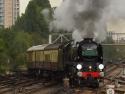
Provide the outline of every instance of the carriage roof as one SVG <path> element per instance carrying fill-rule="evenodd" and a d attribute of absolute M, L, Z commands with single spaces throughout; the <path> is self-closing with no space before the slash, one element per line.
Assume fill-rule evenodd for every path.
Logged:
<path fill-rule="evenodd" d="M 46 47 L 50 44 L 42 44 L 44 45 L 39 45 L 30 47 L 27 51 L 33 51 L 44 50 L 45 48 Z"/>
<path fill-rule="evenodd" d="M 26 51 L 30 52 L 28 51 L 33 51 L 46 50 L 57 50 L 57 49 L 65 47 L 68 43 L 58 43 L 56 44 L 46 44 L 34 46 L 31 47 Z"/>
<path fill-rule="evenodd" d="M 48 45 L 45 49 L 45 50 L 58 49 L 60 48 L 62 44 L 52 44 Z"/>

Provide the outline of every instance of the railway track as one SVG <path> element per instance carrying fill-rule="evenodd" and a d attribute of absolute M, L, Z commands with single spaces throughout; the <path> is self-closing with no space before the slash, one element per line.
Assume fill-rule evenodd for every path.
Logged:
<path fill-rule="evenodd" d="M 110 69 L 107 69 L 106 74 L 107 74 L 105 78 L 104 83 L 103 85 L 99 87 L 98 92 L 97 94 L 106 94 L 106 86 L 109 85 L 116 85 L 116 82 L 121 75 L 123 66 L 122 67 L 122 62 L 118 63 L 112 64 L 111 65 L 107 67 Z M 123 93 L 118 93 L 121 91 L 117 91 L 117 94 L 125 94 Z M 118 83 L 117 82 L 117 84 L 118 84 Z M 117 88 L 116 87 L 116 89 L 117 89 Z"/>
<path fill-rule="evenodd" d="M 53 81 L 49 81 L 45 79 L 33 79 L 26 77 L 21 77 L 21 78 L 13 76 L 6 76 L 8 77 L 4 77 L 2 78 L 1 76 L 0 85 L 0 94 L 34 94 L 36 92 L 47 89 L 48 88 L 49 88 L 53 87 L 57 85 L 57 83 Z"/>
<path fill-rule="evenodd" d="M 62 85 L 57 83 L 58 82 L 53 81 L 49 81 L 45 79 L 40 79 L 28 78 L 28 77 L 23 75 L 19 77 L 15 76 L 16 75 L 10 76 L 0 77 L 0 94 L 100 94 L 104 93 L 105 94 L 106 86 L 108 84 L 114 84 L 116 79 L 117 79 L 121 72 L 121 66 L 118 66 L 118 64 L 109 64 L 107 67 L 106 72 L 106 76 L 104 81 L 105 83 L 101 85 L 98 89 L 94 89 L 85 87 L 81 88 L 64 88 Z"/>

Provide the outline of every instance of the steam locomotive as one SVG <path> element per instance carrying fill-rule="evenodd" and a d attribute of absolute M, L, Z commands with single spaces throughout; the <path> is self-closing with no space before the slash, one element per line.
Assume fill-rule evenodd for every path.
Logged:
<path fill-rule="evenodd" d="M 85 38 L 80 42 L 75 45 L 77 46 L 73 46 L 72 43 L 72 42 L 59 43 L 51 44 L 46 44 L 30 47 L 27 51 L 27 58 L 28 70 L 30 74 L 35 75 L 41 75 L 42 77 L 47 76 L 45 77 L 52 78 L 61 77 L 62 79 L 66 77 L 70 80 L 69 81 L 70 85 L 82 85 L 89 84 L 94 85 L 98 87 L 99 85 L 99 80 L 103 79 L 104 75 L 103 54 L 102 47 L 100 44 L 99 44 L 95 42 L 90 38 Z"/>

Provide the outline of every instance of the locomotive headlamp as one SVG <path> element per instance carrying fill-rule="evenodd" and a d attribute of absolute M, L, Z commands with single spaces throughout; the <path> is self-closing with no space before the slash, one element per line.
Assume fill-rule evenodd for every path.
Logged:
<path fill-rule="evenodd" d="M 83 69 L 82 68 L 82 65 L 80 64 L 79 64 L 75 67 L 79 70 Z"/>
<path fill-rule="evenodd" d="M 104 69 L 104 65 L 103 64 L 99 64 L 99 68 L 100 70 Z"/>
<path fill-rule="evenodd" d="M 89 66 L 89 69 L 92 69 L 92 66 Z"/>

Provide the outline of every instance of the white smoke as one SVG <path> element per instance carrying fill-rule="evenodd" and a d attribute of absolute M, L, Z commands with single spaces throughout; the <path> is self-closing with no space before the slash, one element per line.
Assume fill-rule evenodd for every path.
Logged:
<path fill-rule="evenodd" d="M 55 12 L 54 10 L 54 16 L 53 14 L 54 19 L 51 23 L 51 28 L 56 28 L 58 30 L 63 29 L 61 30 L 72 31 L 79 31 L 82 38 L 88 37 L 92 38 L 96 38 L 99 41 L 101 41 L 105 39 L 106 35 L 106 26 L 107 22 L 115 18 L 125 18 L 125 10 L 124 12 L 125 6 L 125 0 L 64 0 L 61 5 L 60 7 L 56 8 Z"/>
<path fill-rule="evenodd" d="M 48 21 L 49 23 L 49 16 L 50 12 L 49 9 L 46 8 L 42 10 L 41 13 L 44 17 L 47 23 Z"/>
<path fill-rule="evenodd" d="M 77 30 L 76 30 L 72 33 L 72 37 L 75 41 L 74 40 L 75 43 L 81 41 L 82 39 L 80 32 Z"/>
<path fill-rule="evenodd" d="M 109 9 L 109 10 L 108 13 L 109 11 L 108 17 L 109 15 L 109 19 L 125 19 L 125 0 L 110 0 L 110 4 L 107 10 Z"/>

